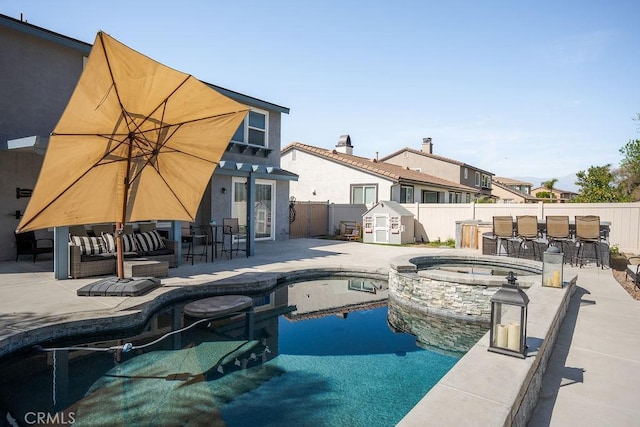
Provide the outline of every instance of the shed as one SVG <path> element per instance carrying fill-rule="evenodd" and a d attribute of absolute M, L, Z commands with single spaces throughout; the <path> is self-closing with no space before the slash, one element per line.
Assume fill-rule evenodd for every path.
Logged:
<path fill-rule="evenodd" d="M 396 202 L 390 201 L 380 201 L 363 214 L 363 242 L 386 244 L 401 244 L 414 243 L 415 239 L 414 234 L 414 215 L 408 210 Z"/>

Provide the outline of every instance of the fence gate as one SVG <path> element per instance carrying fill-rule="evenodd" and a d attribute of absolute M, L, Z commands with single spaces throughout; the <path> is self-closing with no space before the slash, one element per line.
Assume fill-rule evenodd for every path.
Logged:
<path fill-rule="evenodd" d="M 328 234 L 328 202 L 316 202 L 308 201 L 304 202 L 296 201 L 290 205 L 290 238 L 303 238 L 324 236 Z"/>

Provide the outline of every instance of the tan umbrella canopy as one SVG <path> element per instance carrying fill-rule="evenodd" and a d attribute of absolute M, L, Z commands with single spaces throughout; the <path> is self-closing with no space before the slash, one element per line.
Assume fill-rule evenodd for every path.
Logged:
<path fill-rule="evenodd" d="M 165 66 L 129 48 L 103 32 L 99 31 L 82 75 L 66 108 L 52 134 L 40 174 L 29 203 L 17 229 L 18 232 L 50 227 L 115 222 L 119 230 L 127 222 L 155 219 L 193 221 L 202 196 L 216 166 L 234 133 L 246 115 L 248 108 L 220 94 L 193 77 Z M 118 239 L 118 276 L 122 278 L 121 239 Z"/>

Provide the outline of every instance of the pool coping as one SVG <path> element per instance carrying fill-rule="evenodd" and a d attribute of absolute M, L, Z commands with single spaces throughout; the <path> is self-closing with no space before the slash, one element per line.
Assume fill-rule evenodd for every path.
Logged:
<path fill-rule="evenodd" d="M 542 384 L 542 379 L 554 346 L 559 329 L 565 317 L 571 296 L 575 292 L 578 275 L 572 275 L 562 288 L 543 287 L 539 282 L 531 285 L 526 292 L 530 299 L 528 307 L 527 344 L 530 349 L 526 358 L 522 359 L 489 352 L 489 331 L 484 335 L 456 364 L 418 403 L 400 422 L 398 426 L 484 425 L 499 426 L 525 426 L 537 404 Z M 391 268 L 406 272 L 415 271 L 416 266 L 411 261 L 411 257 L 404 256 L 393 258 L 390 262 Z M 451 402 L 455 402 L 455 410 L 452 410 Z"/>

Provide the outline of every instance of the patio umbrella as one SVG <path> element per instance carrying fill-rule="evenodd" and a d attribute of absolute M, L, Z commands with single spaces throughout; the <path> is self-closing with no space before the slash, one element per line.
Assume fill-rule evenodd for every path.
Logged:
<path fill-rule="evenodd" d="M 165 66 L 133 50 L 102 32 L 98 32 L 86 65 L 65 110 L 51 136 L 41 171 L 29 203 L 16 231 L 20 232 L 49 227 L 115 222 L 117 231 L 118 277 L 123 279 L 122 228 L 125 223 L 146 220 L 172 220 L 193 221 L 203 194 L 216 166 L 234 133 L 246 115 L 249 108 L 222 95 L 193 77 Z"/>

